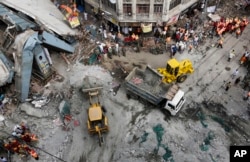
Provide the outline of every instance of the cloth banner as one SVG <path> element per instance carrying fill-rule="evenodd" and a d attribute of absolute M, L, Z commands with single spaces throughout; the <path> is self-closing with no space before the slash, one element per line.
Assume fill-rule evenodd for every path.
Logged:
<path fill-rule="evenodd" d="M 142 23 L 141 24 L 141 28 L 143 33 L 147 33 L 152 31 L 152 23 L 151 23 L 147 25 L 146 25 Z"/>

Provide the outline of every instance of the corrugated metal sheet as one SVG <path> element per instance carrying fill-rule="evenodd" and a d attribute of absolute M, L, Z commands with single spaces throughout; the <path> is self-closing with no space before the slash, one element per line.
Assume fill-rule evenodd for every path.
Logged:
<path fill-rule="evenodd" d="M 44 28 L 49 31 L 52 31 L 57 34 L 61 36 L 76 35 L 77 35 L 77 30 L 75 30 L 71 29 L 69 25 L 64 21 L 64 16 L 56 6 L 49 0 L 0 0 L 2 4 L 13 8 L 29 16 L 34 19 L 37 23 L 38 24 L 43 25 Z"/>
<path fill-rule="evenodd" d="M 24 18 L 19 16 L 19 15 L 15 13 L 11 10 L 4 6 L 5 5 L 0 4 L 0 19 L 6 23 L 10 25 L 16 25 L 17 32 L 18 31 L 23 31 L 29 28 L 33 28 L 36 27 L 36 24 Z"/>
<path fill-rule="evenodd" d="M 75 48 L 73 46 L 58 38 L 56 36 L 49 33 L 45 31 L 42 34 L 43 39 L 42 40 L 43 43 L 50 46 L 51 47 L 55 48 L 60 51 L 72 53 L 74 53 Z"/>

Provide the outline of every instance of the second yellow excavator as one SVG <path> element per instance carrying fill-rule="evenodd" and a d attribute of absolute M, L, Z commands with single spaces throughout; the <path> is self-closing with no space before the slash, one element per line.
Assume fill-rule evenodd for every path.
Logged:
<path fill-rule="evenodd" d="M 183 60 L 180 62 L 174 58 L 167 61 L 167 65 L 166 68 L 158 68 L 157 70 L 162 76 L 163 74 L 163 78 L 162 82 L 167 83 L 177 82 L 181 83 L 185 81 L 188 75 L 194 72 L 193 66 L 191 61 L 187 59 Z"/>

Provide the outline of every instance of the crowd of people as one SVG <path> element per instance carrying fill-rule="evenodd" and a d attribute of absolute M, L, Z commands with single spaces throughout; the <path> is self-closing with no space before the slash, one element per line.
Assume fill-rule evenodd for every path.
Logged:
<path fill-rule="evenodd" d="M 237 17 L 233 18 L 221 18 L 220 21 L 214 22 L 213 26 L 213 30 L 215 30 L 217 35 L 221 36 L 227 32 L 231 33 L 235 33 L 237 38 L 241 35 L 245 28 L 249 23 L 249 22 L 246 17 L 241 18 Z"/>
<path fill-rule="evenodd" d="M 223 48 L 224 37 L 223 39 L 224 33 L 228 33 L 235 34 L 236 38 L 237 38 L 241 35 L 245 28 L 249 23 L 249 22 L 246 17 L 238 18 L 239 17 L 231 18 L 223 18 L 223 17 L 218 21 L 214 21 L 216 22 L 211 21 L 210 20 L 208 24 L 205 24 L 209 27 L 202 27 L 202 29 L 197 30 L 197 24 L 191 23 L 187 21 L 184 26 L 179 26 L 178 28 L 176 24 L 174 27 L 169 26 L 161 27 L 155 27 L 158 28 L 154 30 L 154 35 L 157 43 L 160 38 L 161 38 L 165 39 L 166 45 L 166 50 L 169 51 L 170 49 L 171 56 L 175 56 L 176 52 L 182 53 L 185 49 L 187 49 L 189 54 L 192 51 L 193 47 L 196 48 L 201 44 L 203 44 L 204 40 L 208 37 L 213 38 L 214 36 L 218 37 L 217 47 Z M 168 30 L 173 30 L 174 32 L 173 34 Z M 198 25 L 201 26 L 203 25 Z"/>

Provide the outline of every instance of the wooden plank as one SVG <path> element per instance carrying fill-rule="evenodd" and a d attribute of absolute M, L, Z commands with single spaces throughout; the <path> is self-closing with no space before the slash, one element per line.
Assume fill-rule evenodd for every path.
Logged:
<path fill-rule="evenodd" d="M 82 92 L 87 92 L 96 90 L 103 89 L 103 87 L 95 87 L 93 88 L 82 88 Z"/>

